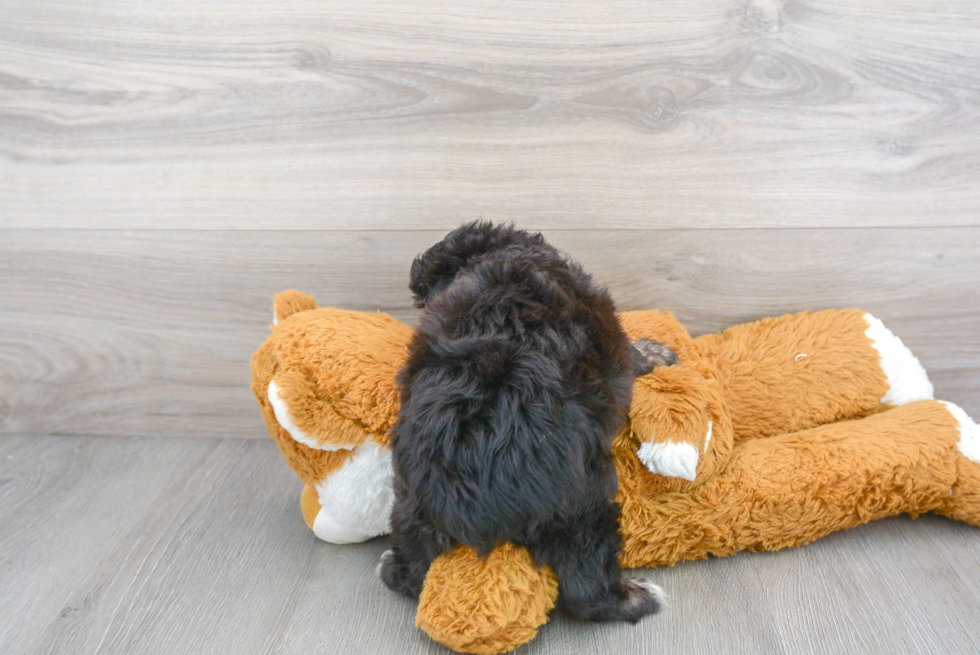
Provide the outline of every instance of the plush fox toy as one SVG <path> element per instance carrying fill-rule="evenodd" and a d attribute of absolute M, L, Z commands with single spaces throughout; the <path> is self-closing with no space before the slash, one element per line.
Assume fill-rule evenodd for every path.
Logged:
<path fill-rule="evenodd" d="M 737 326 L 693 340 L 672 315 L 654 311 L 625 312 L 619 316 L 631 339 L 648 338 L 673 348 L 681 363 L 636 379 L 628 425 L 613 441 L 618 475 L 623 567 L 654 566 L 748 550 L 773 550 L 805 544 L 829 533 L 893 514 L 933 512 L 980 526 L 980 428 L 958 406 L 932 399 L 933 388 L 918 360 L 878 319 L 857 309 L 790 315 Z M 273 333 L 252 359 L 253 388 L 270 432 L 290 466 L 306 485 L 300 501 L 305 520 L 319 538 L 335 543 L 359 542 L 387 532 L 391 499 L 391 459 L 387 436 L 399 410 L 395 375 L 405 359 L 413 329 L 385 315 L 317 307 L 312 297 L 291 290 L 275 297 Z M 463 546 L 439 557 L 429 569 L 415 622 L 436 640 L 460 652 L 497 653 L 508 651 L 533 638 L 555 603 L 558 583 L 549 569 L 536 567 L 527 550 L 505 543 L 483 559 Z"/>

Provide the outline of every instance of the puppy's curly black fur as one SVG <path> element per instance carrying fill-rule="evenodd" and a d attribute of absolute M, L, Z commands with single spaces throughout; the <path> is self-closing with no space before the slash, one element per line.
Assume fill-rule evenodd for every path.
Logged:
<path fill-rule="evenodd" d="M 559 578 L 559 604 L 579 618 L 635 621 L 660 609 L 663 599 L 659 586 L 623 578 L 617 561 L 621 544 L 618 528 L 617 478 L 611 455 L 611 440 L 623 425 L 629 405 L 633 378 L 660 363 L 677 363 L 671 351 L 650 341 L 638 350 L 631 345 L 616 317 L 609 293 L 537 234 L 476 221 L 456 229 L 413 262 L 410 287 L 424 312 L 399 381 L 403 403 L 392 434 L 395 498 L 391 519 L 392 545 L 379 566 L 382 579 L 392 589 L 417 598 L 430 563 L 437 556 L 460 542 L 485 553 L 506 540 L 528 547 L 537 563 L 549 565 Z"/>

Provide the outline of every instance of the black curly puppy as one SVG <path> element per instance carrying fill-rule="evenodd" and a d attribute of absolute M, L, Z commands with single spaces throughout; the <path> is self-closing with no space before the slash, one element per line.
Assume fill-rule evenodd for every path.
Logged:
<path fill-rule="evenodd" d="M 537 563 L 549 565 L 559 579 L 559 605 L 579 618 L 636 621 L 662 607 L 664 595 L 658 585 L 622 577 L 618 561 L 621 542 L 618 530 L 617 477 L 611 454 L 611 440 L 624 423 L 634 378 L 658 365 L 678 363 L 671 349 L 647 340 L 632 346 L 618 321 L 611 298 L 584 270 L 545 242 L 541 235 L 476 221 L 456 229 L 412 263 L 410 287 L 419 306 L 426 308 L 399 379 L 403 405 L 392 433 L 395 501 L 391 517 L 392 549 L 384 553 L 378 572 L 389 588 L 417 598 L 432 559 L 461 542 L 485 553 L 507 540 L 527 547 Z"/>

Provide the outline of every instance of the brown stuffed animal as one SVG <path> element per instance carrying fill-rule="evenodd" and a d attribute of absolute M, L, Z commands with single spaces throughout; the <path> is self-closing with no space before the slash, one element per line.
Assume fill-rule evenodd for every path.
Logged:
<path fill-rule="evenodd" d="M 614 440 L 614 455 L 619 477 L 624 567 L 654 566 L 748 550 L 772 550 L 804 544 L 835 531 L 894 514 L 935 512 L 980 526 L 980 429 L 958 406 L 933 400 L 927 375 L 910 351 L 875 317 L 854 309 L 804 313 L 763 320 L 693 339 L 671 315 L 653 311 L 627 312 L 619 315 L 630 338 L 648 338 L 671 346 L 682 363 L 636 379 L 628 426 Z M 386 315 L 317 308 L 312 298 L 291 290 L 276 297 L 273 333 L 253 358 L 253 388 L 271 433 L 292 468 L 306 484 L 301 501 L 304 517 L 317 536 L 336 543 L 358 542 L 386 532 L 391 498 L 387 434 L 397 415 L 398 397 L 394 376 L 405 358 L 412 329 Z M 439 557 L 430 568 L 419 605 L 416 623 L 437 641 L 462 652 L 499 654 L 532 639 L 556 602 L 558 584 L 551 571 L 535 566 L 526 550 L 507 544 L 482 559 L 463 546 Z"/>

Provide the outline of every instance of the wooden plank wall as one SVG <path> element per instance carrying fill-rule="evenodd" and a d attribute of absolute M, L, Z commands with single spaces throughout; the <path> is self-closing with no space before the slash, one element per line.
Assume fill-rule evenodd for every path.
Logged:
<path fill-rule="evenodd" d="M 398 0 L 166 3 L 5 0 L 0 31 L 0 434 L 37 434 L 263 437 L 264 429 L 248 389 L 248 357 L 266 336 L 272 293 L 293 287 L 314 293 L 321 303 L 415 318 L 405 284 L 410 259 L 460 221 L 482 217 L 542 230 L 608 284 L 622 309 L 657 307 L 672 310 L 696 334 L 766 315 L 806 309 L 857 305 L 877 314 L 921 357 L 942 396 L 980 417 L 980 11 L 974 2 L 715 0 L 575 4 L 544 0 L 472 4 Z"/>

